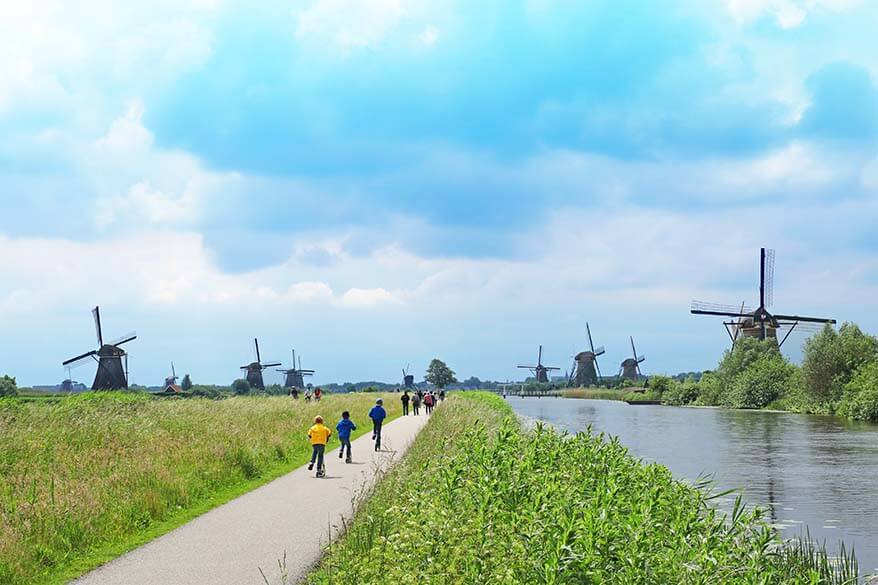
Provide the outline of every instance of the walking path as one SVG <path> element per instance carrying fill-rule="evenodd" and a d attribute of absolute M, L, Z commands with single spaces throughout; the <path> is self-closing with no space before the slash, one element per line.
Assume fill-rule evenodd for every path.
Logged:
<path fill-rule="evenodd" d="M 286 556 L 287 583 L 297 583 L 319 561 L 324 545 L 337 533 L 341 517 L 350 518 L 354 496 L 374 480 L 376 472 L 399 459 L 429 418 L 423 415 L 402 417 L 385 425 L 382 435 L 382 452 L 374 452 L 370 433 L 353 442 L 353 464 L 345 464 L 337 457 L 338 450 L 327 452 L 326 462 L 327 476 L 320 479 L 303 467 L 219 507 L 74 581 L 74 585 L 265 585 L 260 567 L 271 585 L 281 585 L 279 563 Z M 362 426 L 371 426 L 371 421 L 364 417 L 356 420 Z"/>

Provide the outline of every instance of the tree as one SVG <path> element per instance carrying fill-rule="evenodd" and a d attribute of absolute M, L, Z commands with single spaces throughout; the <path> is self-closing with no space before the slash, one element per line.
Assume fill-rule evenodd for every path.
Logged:
<path fill-rule="evenodd" d="M 859 327 L 851 323 L 844 323 L 836 333 L 829 324 L 819 333 L 811 337 L 805 344 L 802 368 L 805 391 L 810 399 L 819 404 L 839 401 L 842 397 L 845 385 L 851 381 L 857 370 L 865 364 L 878 360 L 878 339 L 862 332 Z"/>
<path fill-rule="evenodd" d="M 872 362 L 858 370 L 851 380 L 845 386 L 842 400 L 839 406 L 839 412 L 843 415 L 854 419 L 878 422 L 878 362 Z"/>
<path fill-rule="evenodd" d="M 188 392 L 192 389 L 193 385 L 189 374 L 185 374 L 181 382 L 181 389 Z"/>
<path fill-rule="evenodd" d="M 441 360 L 434 358 L 429 365 L 425 376 L 425 380 L 440 389 L 443 389 L 447 386 L 458 382 L 453 371 Z"/>
<path fill-rule="evenodd" d="M 478 389 L 483 387 L 483 382 L 477 377 L 473 376 L 463 381 L 462 385 L 467 388 L 474 389 Z"/>
<path fill-rule="evenodd" d="M 242 395 L 249 394 L 251 390 L 250 384 L 244 379 L 236 379 L 232 384 L 232 390 L 234 394 L 238 395 Z"/>
<path fill-rule="evenodd" d="M 16 379 L 7 375 L 2 376 L 4 377 L 0 377 L 0 397 L 15 396 L 17 395 L 17 386 Z"/>

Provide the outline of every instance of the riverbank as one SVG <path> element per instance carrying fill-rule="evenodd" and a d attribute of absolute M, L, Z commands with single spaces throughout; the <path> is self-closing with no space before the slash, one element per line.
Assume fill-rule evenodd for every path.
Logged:
<path fill-rule="evenodd" d="M 305 464 L 311 452 L 305 433 L 315 415 L 322 414 L 332 420 L 345 408 L 363 419 L 379 394 L 328 395 L 320 402 L 293 401 L 286 397 L 238 397 L 221 400 L 192 399 L 181 401 L 157 400 L 142 394 L 88 393 L 48 403 L 0 399 L 0 584 L 61 583 L 176 528 L 195 517 Z M 386 400 L 390 418 L 400 415 L 399 399 Z M 368 430 L 362 425 L 356 436 Z"/>
<path fill-rule="evenodd" d="M 540 424 L 532 431 L 523 430 L 506 402 L 492 394 L 452 395 L 419 436 L 405 460 L 379 484 L 371 498 L 362 505 L 344 537 L 332 546 L 320 567 L 307 579 L 310 584 L 341 582 L 374 583 L 427 581 L 437 583 L 633 582 L 812 583 L 842 583 L 856 573 L 855 566 L 832 567 L 806 546 L 783 546 L 758 511 L 746 510 L 739 501 L 728 519 L 711 506 L 711 495 L 673 479 L 667 468 L 634 460 L 617 440 L 584 433 L 568 437 Z"/>

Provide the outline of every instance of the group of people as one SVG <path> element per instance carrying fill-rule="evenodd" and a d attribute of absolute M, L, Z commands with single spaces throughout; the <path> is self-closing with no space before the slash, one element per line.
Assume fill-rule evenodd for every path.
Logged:
<path fill-rule="evenodd" d="M 430 414 L 435 406 L 445 399 L 445 391 L 443 389 L 438 392 L 432 391 L 424 392 L 422 389 L 410 395 L 407 389 L 400 398 L 402 403 L 403 415 L 406 416 L 409 414 L 409 405 L 411 404 L 413 415 L 419 415 L 422 403 L 426 414 Z"/>
<path fill-rule="evenodd" d="M 306 389 L 304 396 L 305 401 L 311 401 L 313 397 L 314 401 L 319 401 L 321 398 L 323 393 L 322 389 L 318 387 L 312 391 L 311 388 Z M 298 399 L 300 391 L 297 387 L 294 386 L 289 389 L 289 396 L 294 399 Z"/>
<path fill-rule="evenodd" d="M 323 477 L 325 473 L 324 461 L 325 449 L 333 432 L 324 423 L 323 416 L 315 416 L 314 425 L 309 429 L 308 434 L 312 447 L 312 456 L 307 470 L 313 470 L 316 463 L 317 469 L 317 477 Z M 351 418 L 349 411 L 343 411 L 336 428 L 341 445 L 338 456 L 340 460 L 344 457 L 346 463 L 352 463 L 351 440 L 351 434 L 358 428 Z M 379 452 L 381 445 L 381 435 L 383 423 L 387 416 L 382 399 L 378 399 L 368 414 L 373 424 L 373 431 L 372 438 L 374 442 L 374 450 Z"/>

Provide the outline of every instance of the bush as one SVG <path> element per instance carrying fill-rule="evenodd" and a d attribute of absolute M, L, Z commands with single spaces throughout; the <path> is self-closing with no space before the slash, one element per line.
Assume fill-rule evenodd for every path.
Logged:
<path fill-rule="evenodd" d="M 839 406 L 839 413 L 848 417 L 859 420 L 878 422 L 878 362 L 874 362 L 861 368 L 844 388 L 843 398 Z"/>
<path fill-rule="evenodd" d="M 695 403 L 702 406 L 716 406 L 720 404 L 723 393 L 723 384 L 721 378 L 713 372 L 705 372 L 698 383 L 697 388 L 698 396 Z"/>
<path fill-rule="evenodd" d="M 673 384 L 671 388 L 662 394 L 662 402 L 669 405 L 680 406 L 690 404 L 695 402 L 699 397 L 700 388 L 699 383 L 692 379 L 688 379 L 682 382 Z"/>
<path fill-rule="evenodd" d="M 731 408 L 763 408 L 784 395 L 788 387 L 795 368 L 778 352 L 770 352 L 760 356 L 732 379 L 727 392 L 722 399 L 722 404 Z"/>
<path fill-rule="evenodd" d="M 210 398 L 221 398 L 230 388 L 210 385 L 195 385 L 191 387 L 191 392 L 193 396 L 196 396 Z"/>
<path fill-rule="evenodd" d="M 655 375 L 650 377 L 645 385 L 652 392 L 660 396 L 666 392 L 672 390 L 676 383 L 672 378 L 662 375 Z"/>
<path fill-rule="evenodd" d="M 249 394 L 251 390 L 250 384 L 244 379 L 238 379 L 233 382 L 231 387 L 234 394 L 238 395 L 242 395 Z"/>
<path fill-rule="evenodd" d="M 17 396 L 18 392 L 16 381 L 16 379 L 7 375 L 2 376 L 4 377 L 0 377 L 0 397 Z"/>

